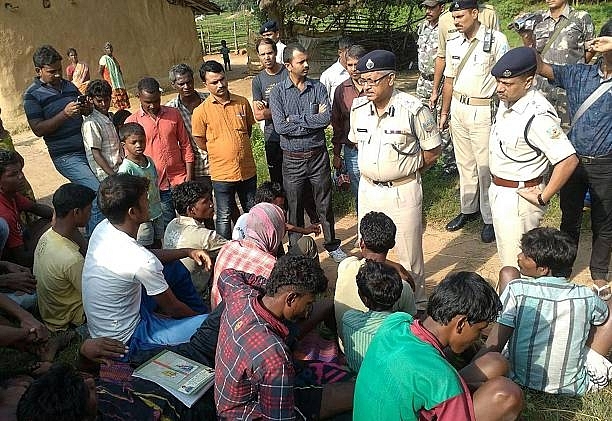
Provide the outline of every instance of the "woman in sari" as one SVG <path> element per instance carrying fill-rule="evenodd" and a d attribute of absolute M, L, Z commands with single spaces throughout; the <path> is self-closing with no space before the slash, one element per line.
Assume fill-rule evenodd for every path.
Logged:
<path fill-rule="evenodd" d="M 113 55 L 113 48 L 110 42 L 106 42 L 104 49 L 105 54 L 100 58 L 99 65 L 99 73 L 102 78 L 108 82 L 109 82 L 113 89 L 112 96 L 112 102 L 113 106 L 120 110 L 129 108 L 130 105 L 119 62 L 117 60 Z"/>
<path fill-rule="evenodd" d="M 67 80 L 71 80 L 73 84 L 77 87 L 82 94 L 85 94 L 85 92 L 90 80 L 89 68 L 87 64 L 83 62 L 79 62 L 77 52 L 74 48 L 69 48 L 67 51 L 68 58 L 69 56 L 70 65 L 67 66 L 66 71 Z"/>

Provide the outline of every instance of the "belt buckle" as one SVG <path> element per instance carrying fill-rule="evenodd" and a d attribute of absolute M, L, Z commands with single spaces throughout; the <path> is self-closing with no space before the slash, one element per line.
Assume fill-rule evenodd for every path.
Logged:
<path fill-rule="evenodd" d="M 581 156 L 580 159 L 581 163 L 586 164 L 592 164 L 593 160 L 593 158 L 588 156 Z"/>
<path fill-rule="evenodd" d="M 460 97 L 460 101 L 461 103 L 469 105 L 469 96 L 468 98 L 465 94 L 461 94 Z"/>

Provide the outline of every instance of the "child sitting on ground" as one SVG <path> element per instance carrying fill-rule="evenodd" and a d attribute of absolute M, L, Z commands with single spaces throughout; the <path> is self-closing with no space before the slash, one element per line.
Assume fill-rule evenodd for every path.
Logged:
<path fill-rule="evenodd" d="M 367 260 L 364 265 L 360 267 L 356 280 L 359 295 L 364 305 L 368 308 L 368 312 L 352 309 L 345 312 L 342 319 L 344 349 L 348 365 L 354 372 L 358 372 L 369 345 L 378 329 L 385 319 L 391 313 L 393 305 L 398 301 L 402 292 L 402 282 L 397 270 L 383 263 Z"/>
<path fill-rule="evenodd" d="M 53 215 L 53 210 L 48 206 L 36 203 L 23 196 L 20 192 L 24 178 L 22 161 L 16 151 L 0 150 L 0 216 L 8 223 L 9 233 L 5 248 L 3 252 L 4 259 L 28 268 L 32 268 L 34 249 L 40 236 L 46 229 Z M 36 221 L 26 228 L 22 226 L 20 211 L 28 211 L 39 216 L 44 219 Z"/>
<path fill-rule="evenodd" d="M 119 136 L 125 152 L 125 158 L 121 164 L 118 171 L 120 173 L 125 173 L 147 178 L 149 181 L 148 189 L 149 221 L 140 225 L 137 236 L 137 242 L 142 245 L 148 248 L 161 248 L 161 244 L 164 233 L 161 202 L 157 179 L 157 174 L 155 166 L 152 160 L 144 154 L 146 142 L 146 136 L 144 128 L 139 123 L 125 123 L 119 129 Z"/>
<path fill-rule="evenodd" d="M 568 281 L 577 252 L 577 247 L 569 236 L 555 228 L 534 228 L 522 236 L 521 243 L 521 253 L 517 256 L 521 274 L 529 278 L 513 280 L 505 286 L 501 285 L 502 312 L 489 335 L 485 346 L 478 355 L 491 351 L 502 351 L 507 345 L 507 354 L 510 364 L 509 377 L 524 387 L 556 394 L 579 395 L 606 387 L 612 378 L 612 364 L 605 358 L 612 346 L 612 323 L 609 316 L 610 302 L 606 303 L 587 287 Z"/>
<path fill-rule="evenodd" d="M 205 226 L 205 221 L 212 219 L 214 212 L 214 206 L 212 198 L 212 190 L 210 184 L 205 182 L 187 181 L 177 186 L 172 189 L 172 196 L 178 216 L 169 223 L 164 233 L 163 245 L 165 249 L 192 248 L 207 250 L 214 260 L 217 251 L 228 241 Z M 205 270 L 189 258 L 183 258 L 182 262 L 191 274 L 191 278 L 198 293 L 208 295 L 210 280 L 210 271 Z"/>

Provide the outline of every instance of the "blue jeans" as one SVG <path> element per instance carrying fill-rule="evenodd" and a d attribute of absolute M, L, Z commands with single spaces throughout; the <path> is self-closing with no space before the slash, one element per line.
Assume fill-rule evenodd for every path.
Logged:
<path fill-rule="evenodd" d="M 166 190 L 160 190 L 160 197 L 162 212 L 162 217 L 164 230 L 170 222 L 176 217 L 176 213 L 172 197 L 171 190 L 170 189 Z"/>
<path fill-rule="evenodd" d="M 217 216 L 216 221 L 216 232 L 223 237 L 229 240 L 232 238 L 231 215 L 232 210 L 236 205 L 235 196 L 237 192 L 244 213 L 248 212 L 255 203 L 255 194 L 257 186 L 257 178 L 255 176 L 246 180 L 234 182 L 212 181 L 213 190 L 215 195 L 216 211 Z"/>
<path fill-rule="evenodd" d="M 99 181 L 89 166 L 85 153 L 78 153 L 73 153 L 67 154 L 57 157 L 51 159 L 57 171 L 71 182 L 77 184 L 88 187 L 97 193 L 99 188 Z M 91 214 L 86 230 L 86 235 L 89 237 L 98 223 L 102 221 L 104 217 L 100 211 L 96 199 L 93 199 Z"/>
<path fill-rule="evenodd" d="M 129 354 L 132 355 L 138 351 L 154 349 L 162 345 L 175 345 L 188 342 L 192 336 L 207 318 L 209 314 L 204 314 L 178 319 L 167 318 L 155 314 L 157 303 L 154 298 L 146 294 L 146 290 L 142 287 L 140 314 L 141 319 L 129 342 Z M 188 306 L 194 311 L 202 313 L 208 310 L 192 284 L 189 272 L 179 260 L 164 264 L 163 275 L 176 298 Z"/>
<path fill-rule="evenodd" d="M 350 179 L 350 185 L 351 191 L 356 201 L 356 209 L 358 208 L 357 204 L 359 187 L 360 173 L 358 165 L 358 148 L 351 148 L 344 145 L 343 148 L 344 165 Z"/>

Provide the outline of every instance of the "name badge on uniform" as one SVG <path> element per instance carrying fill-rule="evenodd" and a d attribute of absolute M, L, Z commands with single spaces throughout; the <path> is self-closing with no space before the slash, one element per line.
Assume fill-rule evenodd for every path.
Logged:
<path fill-rule="evenodd" d="M 411 133 L 405 130 L 389 130 L 385 129 L 384 132 L 385 134 L 398 135 L 407 135 Z"/>
<path fill-rule="evenodd" d="M 460 58 L 460 56 L 452 56 L 451 58 L 455 60 L 459 60 Z"/>
<path fill-rule="evenodd" d="M 357 128 L 356 131 L 360 133 L 367 133 L 368 131 L 367 129 L 361 128 Z"/>

